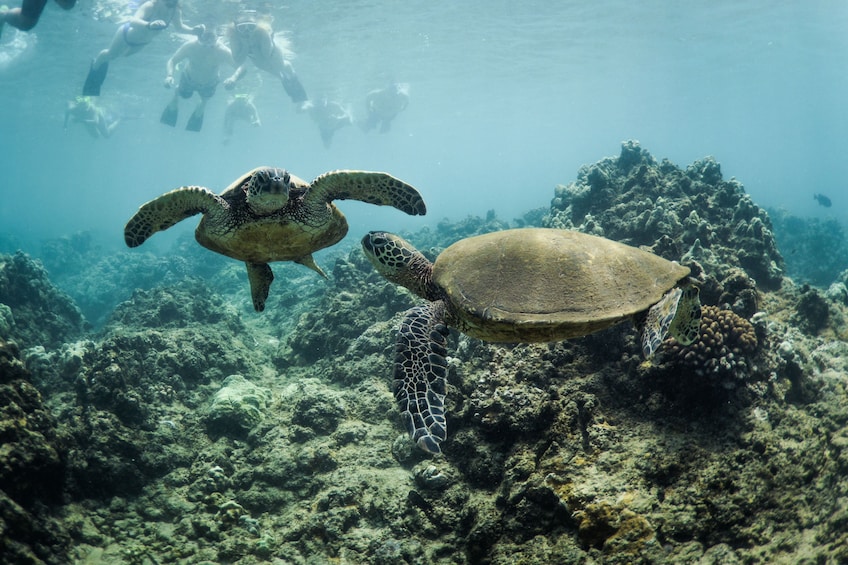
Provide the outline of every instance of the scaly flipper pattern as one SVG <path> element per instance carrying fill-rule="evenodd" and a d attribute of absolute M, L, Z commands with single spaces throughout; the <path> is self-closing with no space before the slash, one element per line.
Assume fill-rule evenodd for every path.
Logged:
<path fill-rule="evenodd" d="M 449 331 L 443 320 L 446 305 L 441 300 L 409 309 L 401 324 L 396 343 L 393 390 L 401 412 L 403 422 L 411 438 L 421 449 L 434 454 L 442 453 L 439 444 L 447 438 L 447 431 L 444 406 L 447 368 L 446 353 L 446 339 Z"/>

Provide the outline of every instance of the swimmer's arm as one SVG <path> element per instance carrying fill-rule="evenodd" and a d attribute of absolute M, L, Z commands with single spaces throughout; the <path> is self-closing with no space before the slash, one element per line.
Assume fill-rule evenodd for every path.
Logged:
<path fill-rule="evenodd" d="M 205 25 L 201 24 L 194 26 L 187 26 L 182 20 L 181 11 L 179 7 L 175 9 L 173 21 L 175 23 L 177 30 L 184 33 L 188 33 L 193 34 L 199 37 L 205 30 Z"/>
<path fill-rule="evenodd" d="M 166 64 L 167 77 L 173 77 L 176 70 L 177 65 L 187 57 L 193 43 L 185 43 L 169 58 Z"/>
<path fill-rule="evenodd" d="M 227 89 L 232 89 L 235 83 L 242 78 L 246 71 L 247 62 L 244 62 L 236 69 L 234 73 L 223 82 L 224 87 Z"/>
<path fill-rule="evenodd" d="M 186 57 L 186 53 L 190 44 L 184 44 L 170 57 L 166 63 L 166 76 L 164 84 L 167 89 L 175 85 L 174 76 L 178 64 Z"/>
<path fill-rule="evenodd" d="M 107 138 L 110 136 L 110 131 L 107 123 L 105 117 L 101 114 L 95 122 L 97 129 L 102 137 Z"/>

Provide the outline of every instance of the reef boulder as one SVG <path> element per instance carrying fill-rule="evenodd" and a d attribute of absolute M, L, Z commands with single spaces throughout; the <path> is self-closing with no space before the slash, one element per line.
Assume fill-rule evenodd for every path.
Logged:
<path fill-rule="evenodd" d="M 752 202 L 736 179 L 723 180 L 719 164 L 711 157 L 697 161 L 683 170 L 666 159 L 659 163 L 635 141 L 623 142 L 619 158 L 608 158 L 581 168 L 576 181 L 556 188 L 550 211 L 544 222 L 546 227 L 573 229 L 606 237 L 635 246 L 646 246 L 659 255 L 671 260 L 694 260 L 701 264 L 706 272 L 720 281 L 734 268 L 742 268 L 761 288 L 772 290 L 780 287 L 784 271 L 784 261 L 778 250 L 768 214 Z"/>
<path fill-rule="evenodd" d="M 0 332 L 14 339 L 23 349 L 38 345 L 48 348 L 57 348 L 63 343 L 77 339 L 86 331 L 87 324 L 82 314 L 70 297 L 52 284 L 46 271 L 40 263 L 21 251 L 13 255 L 0 255 Z"/>

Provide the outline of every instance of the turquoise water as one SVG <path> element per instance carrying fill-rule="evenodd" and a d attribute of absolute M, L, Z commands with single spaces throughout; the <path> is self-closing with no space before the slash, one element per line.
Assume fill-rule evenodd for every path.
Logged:
<path fill-rule="evenodd" d="M 120 246 L 122 225 L 142 202 L 182 184 L 202 184 L 219 191 L 246 170 L 265 164 L 283 167 L 308 180 L 327 170 L 346 168 L 385 170 L 418 187 L 428 201 L 429 215 L 420 219 L 354 202 L 343 202 L 354 239 L 368 229 L 412 229 L 493 209 L 506 220 L 549 203 L 555 184 L 573 181 L 580 166 L 617 153 L 621 140 L 635 138 L 657 158 L 665 157 L 682 166 L 706 155 L 716 156 L 726 177 L 737 176 L 759 205 L 789 208 L 795 214 L 846 219 L 847 132 L 848 5 L 840 2 L 505 2 L 294 2 L 272 9 L 277 30 L 289 30 L 297 56 L 293 62 L 310 97 L 331 96 L 362 115 L 366 93 L 391 81 L 409 82 L 412 101 L 387 134 L 365 133 L 352 126 L 338 132 L 330 149 L 323 146 L 313 121 L 296 111 L 277 81 L 253 68 L 241 85 L 255 94 L 263 125 L 253 130 L 239 123 L 232 141 L 225 145 L 221 120 L 228 93 L 221 88 L 208 106 L 204 128 L 199 134 L 182 129 L 194 101 L 182 103 L 181 121 L 175 130 L 160 124 L 157 118 L 173 93 L 163 87 L 166 60 L 186 38 L 165 32 L 139 53 L 113 62 L 100 101 L 114 113 L 127 117 L 110 139 L 91 139 L 79 125 L 62 129 L 65 101 L 79 94 L 91 58 L 111 41 L 119 17 L 101 17 L 109 10 L 120 14 L 122 6 L 82 1 L 68 13 L 49 3 L 36 29 L 26 34 L 5 25 L 0 43 L 0 161 L 3 194 L 0 233 L 26 243 L 87 229 Z M 236 2 L 183 2 L 186 23 L 225 24 L 237 8 Z M 163 243 L 196 225 L 188 220 L 157 238 Z M 816 191 L 832 197 L 833 207 L 825 210 L 811 198 Z"/>

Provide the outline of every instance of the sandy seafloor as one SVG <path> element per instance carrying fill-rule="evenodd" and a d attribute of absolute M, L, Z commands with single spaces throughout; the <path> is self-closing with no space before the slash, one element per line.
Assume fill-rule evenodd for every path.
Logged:
<path fill-rule="evenodd" d="M 0 258 L 0 386 L 3 446 L 0 470 L 0 531 L 5 562 L 87 563 L 839 563 L 848 561 L 848 368 L 846 271 L 834 270 L 847 251 L 838 228 L 757 207 L 737 180 L 725 180 L 718 162 L 709 157 L 682 167 L 652 156 L 636 142 L 625 142 L 619 155 L 588 165 L 553 190 L 550 201 L 509 222 L 491 214 L 403 234 L 430 256 L 462 237 L 509 227 L 544 226 L 585 231 L 640 246 L 690 266 L 700 282 L 703 305 L 700 340 L 685 348 L 669 338 L 650 362 L 643 361 L 630 323 L 565 343 L 491 345 L 454 333 L 449 340 L 448 436 L 442 456 L 430 457 L 413 446 L 402 429 L 390 390 L 392 348 L 401 313 L 421 300 L 380 278 L 357 247 L 341 247 L 322 259 L 327 281 L 299 265 L 277 264 L 266 312 L 253 314 L 243 264 L 210 253 L 185 236 L 161 255 L 129 251 L 103 254 L 85 233 L 46 242 L 37 259 L 20 251 Z M 805 249 L 803 259 L 785 260 L 785 249 Z M 833 281 L 826 286 L 803 283 L 817 277 Z M 821 250 L 823 232 L 833 239 L 829 250 Z"/>

